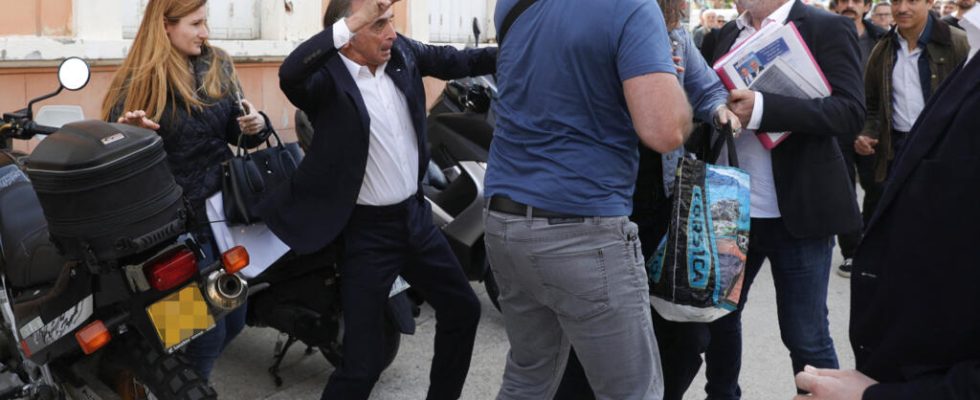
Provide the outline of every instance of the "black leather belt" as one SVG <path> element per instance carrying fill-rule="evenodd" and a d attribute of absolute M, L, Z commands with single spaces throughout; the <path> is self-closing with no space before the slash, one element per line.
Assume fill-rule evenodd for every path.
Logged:
<path fill-rule="evenodd" d="M 490 210 L 508 214 L 526 216 L 527 212 L 528 206 L 514 201 L 509 198 L 500 196 L 493 196 L 490 200 L 488 208 Z M 579 219 L 584 218 L 581 216 L 561 213 L 549 211 L 534 207 L 531 207 L 531 217 L 537 218 Z"/>

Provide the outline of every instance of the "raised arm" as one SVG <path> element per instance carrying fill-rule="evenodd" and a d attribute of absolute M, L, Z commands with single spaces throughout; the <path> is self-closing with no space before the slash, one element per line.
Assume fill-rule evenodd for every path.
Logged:
<path fill-rule="evenodd" d="M 489 47 L 459 50 L 451 46 L 432 46 L 408 39 L 409 46 L 416 57 L 419 69 L 423 76 L 432 76 L 444 80 L 457 79 L 470 76 L 477 76 L 491 74 L 496 72 L 497 47 Z"/>
<path fill-rule="evenodd" d="M 323 67 L 331 58 L 336 56 L 341 48 L 347 44 L 353 34 L 369 26 L 387 12 L 391 5 L 400 0 L 367 0 L 350 16 L 338 21 L 299 45 L 283 62 L 279 69 L 280 87 L 293 104 L 302 109 L 308 110 L 313 108 L 323 91 L 331 89 L 334 84 Z"/>

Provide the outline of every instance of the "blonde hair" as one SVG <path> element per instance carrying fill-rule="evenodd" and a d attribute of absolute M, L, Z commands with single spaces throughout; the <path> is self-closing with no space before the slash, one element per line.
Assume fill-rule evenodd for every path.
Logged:
<path fill-rule="evenodd" d="M 169 100 L 175 106 L 178 95 L 183 102 L 185 110 L 190 113 L 192 107 L 199 108 L 207 104 L 196 95 L 198 88 L 194 87 L 195 79 L 187 58 L 172 45 L 165 29 L 165 24 L 175 24 L 182 18 L 206 5 L 207 0 L 150 0 L 130 51 L 115 75 L 102 106 L 102 118 L 108 121 L 113 110 L 122 101 L 123 111 L 145 110 L 149 119 L 159 121 Z M 209 69 L 204 78 L 202 88 L 208 97 L 216 99 L 224 96 L 234 85 L 225 85 L 234 74 L 230 60 L 224 52 L 209 46 L 206 41 L 202 46 L 202 57 L 209 57 Z"/>

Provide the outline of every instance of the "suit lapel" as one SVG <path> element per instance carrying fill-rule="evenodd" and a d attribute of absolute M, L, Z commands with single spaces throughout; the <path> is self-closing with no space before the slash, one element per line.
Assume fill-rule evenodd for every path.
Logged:
<path fill-rule="evenodd" d="M 418 103 L 413 101 L 414 97 L 413 87 L 408 69 L 406 66 L 405 57 L 400 46 L 396 45 L 393 47 L 392 56 L 386 67 L 385 72 L 392 80 L 395 85 L 402 93 L 405 97 L 408 104 L 408 108 L 414 124 L 416 115 L 420 112 Z M 418 125 L 415 130 L 419 130 Z"/>
<path fill-rule="evenodd" d="M 740 32 L 733 20 L 727 26 L 723 28 L 719 35 L 718 45 L 715 49 L 713 57 L 712 64 L 730 51 L 736 40 Z"/>
<path fill-rule="evenodd" d="M 791 0 L 795 2 L 794 3 L 787 18 L 787 23 L 792 22 L 796 25 L 797 29 L 801 31 L 802 36 L 803 25 L 805 21 L 805 17 L 807 12 L 806 5 L 801 2 L 796 0 Z"/>
<path fill-rule="evenodd" d="M 408 66 L 406 50 L 401 44 L 400 37 L 396 41 L 392 51 L 392 56 L 387 65 L 385 72 L 392 80 L 395 85 L 402 93 L 406 100 L 418 144 L 418 153 L 420 180 L 426 169 L 424 164 L 427 162 L 425 155 L 426 144 L 424 128 L 425 110 L 423 108 L 424 100 L 420 103 L 416 98 L 415 87 L 413 84 L 413 77 Z"/>
<path fill-rule="evenodd" d="M 956 107 L 949 107 L 949 105 L 960 104 L 965 97 L 978 88 L 976 82 L 980 81 L 980 61 L 975 58 L 966 66 L 961 65 L 949 75 L 931 98 L 916 121 L 902 150 L 896 157 L 889 175 L 885 190 L 867 229 L 871 229 L 893 200 L 898 192 L 923 158 L 931 151 L 937 141 L 944 137 L 956 115 L 960 110 Z M 942 99 L 942 106 L 935 105 Z"/>
<path fill-rule="evenodd" d="M 361 94 L 352 76 L 344 63 L 342 58 L 339 55 L 330 59 L 327 63 L 327 68 L 333 76 L 334 80 L 350 98 L 354 103 L 360 118 L 364 135 L 367 136 L 370 134 L 370 120 Z"/>

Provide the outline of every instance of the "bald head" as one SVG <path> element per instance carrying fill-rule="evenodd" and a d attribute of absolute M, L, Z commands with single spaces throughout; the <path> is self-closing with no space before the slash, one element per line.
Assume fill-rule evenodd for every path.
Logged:
<path fill-rule="evenodd" d="M 715 18 L 717 14 L 714 10 L 706 10 L 701 13 L 700 17 L 701 25 L 706 27 L 713 25 Z"/>

